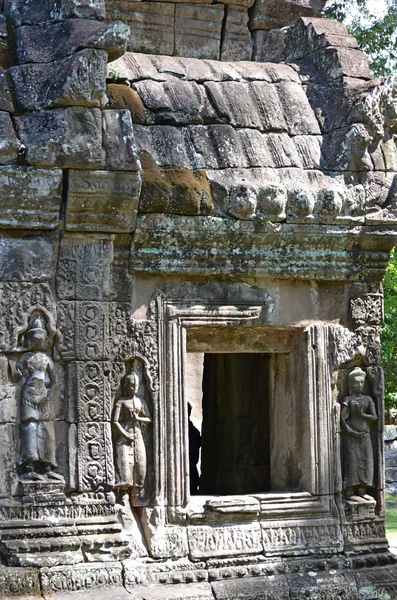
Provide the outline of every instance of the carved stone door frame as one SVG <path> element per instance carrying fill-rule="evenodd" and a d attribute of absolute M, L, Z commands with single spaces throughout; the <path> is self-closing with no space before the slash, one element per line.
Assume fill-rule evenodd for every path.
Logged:
<path fill-rule="evenodd" d="M 172 293 L 172 298 L 161 295 L 158 299 L 160 393 L 156 431 L 158 455 L 156 469 L 158 473 L 156 491 L 157 503 L 165 503 L 170 507 L 185 507 L 189 499 L 188 420 L 185 392 L 186 374 L 187 335 L 190 328 L 215 328 L 220 331 L 224 328 L 247 327 L 248 340 L 255 328 L 278 329 L 272 314 L 272 300 L 265 290 L 261 290 L 261 299 L 255 302 L 231 302 L 226 299 L 200 298 L 199 286 L 195 286 L 198 293 L 187 299 L 185 294 Z M 306 445 L 310 454 L 306 459 L 310 467 L 305 491 L 319 498 L 327 512 L 332 510 L 334 487 L 334 437 L 332 417 L 331 376 L 328 357 L 328 337 L 326 325 L 316 324 L 298 330 L 300 338 L 298 353 L 305 354 L 306 384 L 302 396 L 307 416 L 305 427 L 307 431 Z"/>

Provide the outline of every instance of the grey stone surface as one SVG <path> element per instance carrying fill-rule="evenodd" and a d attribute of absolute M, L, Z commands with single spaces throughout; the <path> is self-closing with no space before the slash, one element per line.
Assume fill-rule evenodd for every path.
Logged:
<path fill-rule="evenodd" d="M 285 575 L 275 575 L 271 578 L 263 577 L 246 577 L 239 579 L 226 580 L 213 582 L 212 587 L 216 600 L 221 600 L 225 598 L 234 598 L 238 599 L 253 598 L 263 598 L 266 600 L 272 598 L 280 600 L 289 600 L 290 593 L 288 584 Z"/>
<path fill-rule="evenodd" d="M 17 26 L 27 24 L 39 24 L 71 18 L 94 19 L 103 19 L 105 16 L 105 4 L 104 0 L 66 0 L 62 2 L 59 0 L 43 0 L 39 5 L 33 0 L 16 0 L 10 3 L 9 14 L 13 24 Z"/>
<path fill-rule="evenodd" d="M 14 109 L 12 100 L 6 75 L 5 69 L 0 68 L 0 110 L 12 113 L 14 112 Z"/>
<path fill-rule="evenodd" d="M 245 60 L 251 60 L 253 43 L 250 32 L 248 28 L 248 14 L 245 8 L 232 3 L 226 7 L 225 15 L 226 19 L 223 37 L 221 45 L 221 53 L 220 57 L 222 61 Z"/>
<path fill-rule="evenodd" d="M 303 0 L 302 2 L 290 1 L 279 3 L 271 2 L 271 0 L 256 0 L 250 15 L 250 29 L 255 30 L 272 29 L 282 27 L 287 25 L 299 17 L 310 16 L 315 16 L 320 14 L 324 6 L 324 0 Z"/>
<path fill-rule="evenodd" d="M 178 56 L 198 58 L 213 59 L 218 60 L 220 56 L 221 30 L 224 13 L 224 8 L 222 4 L 191 4 L 178 2 L 175 7 L 175 55 Z"/>
<path fill-rule="evenodd" d="M 107 59 L 106 51 L 82 50 L 72 57 L 48 63 L 34 64 L 29 64 L 13 67 L 9 70 L 12 80 L 19 110 L 36 110 L 69 106 L 103 107 L 107 101 L 105 90 L 105 83 Z"/>
<path fill-rule="evenodd" d="M 0 223 L 2 228 L 13 228 L 54 229 L 58 224 L 62 193 L 62 171 L 55 169 L 41 169 L 10 167 L 4 166 L 0 168 L 1 193 Z"/>
<path fill-rule="evenodd" d="M 130 27 L 130 36 L 127 45 L 127 49 L 131 51 L 153 54 L 160 54 L 171 55 L 174 53 L 175 35 L 174 25 L 175 21 L 175 4 L 167 2 L 130 2 L 127 7 L 111 5 L 108 11 L 108 18 L 115 19 L 120 19 Z"/>
<path fill-rule="evenodd" d="M 46 25 L 31 25 L 19 27 L 16 31 L 17 54 L 20 63 L 46 63 L 68 57 L 81 49 L 90 48 L 107 50 L 112 59 L 117 58 L 124 53 L 126 44 L 129 37 L 129 28 L 120 22 L 107 25 L 99 21 L 87 19 L 68 19 L 63 21 Z"/>
<path fill-rule="evenodd" d="M 76 170 L 71 169 L 68 176 L 68 188 L 66 218 L 66 230 L 80 231 L 132 232 L 135 227 L 141 184 L 139 173 L 133 172 L 92 171 Z"/>
<path fill-rule="evenodd" d="M 19 136 L 26 149 L 26 159 L 29 165 L 42 167 L 61 166 L 65 168 L 82 167 L 89 168 L 102 167 L 102 118 L 100 110 L 81 107 L 72 107 L 63 109 L 46 110 L 14 118 Z"/>
<path fill-rule="evenodd" d="M 137 171 L 140 167 L 135 142 L 131 115 L 128 110 L 106 110 L 102 112 L 103 124 L 103 149 L 106 167 L 111 170 L 120 170 Z"/>
<path fill-rule="evenodd" d="M 0 143 L 0 164 L 5 164 L 11 162 L 15 162 L 19 152 L 20 147 L 20 143 L 17 138 L 9 112 L 0 111 L 0 136 L 1 134 Z"/>

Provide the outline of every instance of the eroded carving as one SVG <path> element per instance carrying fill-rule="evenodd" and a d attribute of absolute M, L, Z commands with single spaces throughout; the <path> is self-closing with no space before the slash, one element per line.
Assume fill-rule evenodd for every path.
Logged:
<path fill-rule="evenodd" d="M 52 399 L 55 383 L 55 374 L 53 362 L 49 355 L 42 352 L 48 345 L 48 337 L 46 321 L 40 313 L 35 313 L 30 318 L 25 337 L 26 346 L 30 351 L 24 353 L 18 361 L 16 369 L 21 377 L 21 439 L 20 456 L 21 476 L 26 479 L 39 480 L 46 478 L 58 480 L 63 480 L 62 476 L 55 472 L 57 465 L 55 454 L 56 448 Z"/>
<path fill-rule="evenodd" d="M 142 395 L 137 395 L 139 382 L 138 375 L 133 365 L 124 378 L 122 384 L 122 395 L 116 400 L 113 413 L 114 445 L 116 473 L 116 486 L 120 489 L 129 491 L 131 504 L 135 504 L 145 487 L 148 464 L 147 439 L 147 431 L 152 421 L 151 414 L 146 402 Z"/>
<path fill-rule="evenodd" d="M 348 379 L 350 395 L 345 398 L 342 404 L 341 415 L 341 427 L 344 434 L 344 465 L 343 482 L 345 495 L 350 501 L 361 502 L 366 500 L 373 501 L 372 497 L 368 492 L 374 485 L 374 452 L 371 437 L 371 424 L 377 421 L 377 414 L 373 399 L 368 395 L 362 395 L 366 374 L 361 368 L 357 367 L 350 372 Z"/>

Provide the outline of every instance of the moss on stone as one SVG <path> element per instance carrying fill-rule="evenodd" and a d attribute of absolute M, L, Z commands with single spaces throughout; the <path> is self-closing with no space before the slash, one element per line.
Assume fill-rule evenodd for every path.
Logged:
<path fill-rule="evenodd" d="M 109 100 L 109 104 L 110 108 L 125 108 L 131 111 L 131 115 L 133 123 L 143 123 L 145 118 L 145 108 L 137 92 L 133 89 L 126 85 L 113 83 L 107 85 L 107 93 Z"/>
<path fill-rule="evenodd" d="M 166 213 L 184 215 L 210 215 L 212 204 L 210 188 L 205 173 L 201 170 L 190 170 L 185 168 L 175 167 L 162 168 L 157 166 L 150 155 L 141 152 L 140 157 L 142 168 L 142 188 L 139 212 L 148 213 Z"/>

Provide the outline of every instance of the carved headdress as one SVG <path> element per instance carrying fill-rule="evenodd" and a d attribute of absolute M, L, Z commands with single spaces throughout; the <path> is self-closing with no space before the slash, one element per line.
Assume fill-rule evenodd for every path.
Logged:
<path fill-rule="evenodd" d="M 359 367 L 356 367 L 350 372 L 348 377 L 349 383 L 357 379 L 363 379 L 363 381 L 366 377 L 366 373 Z"/>

